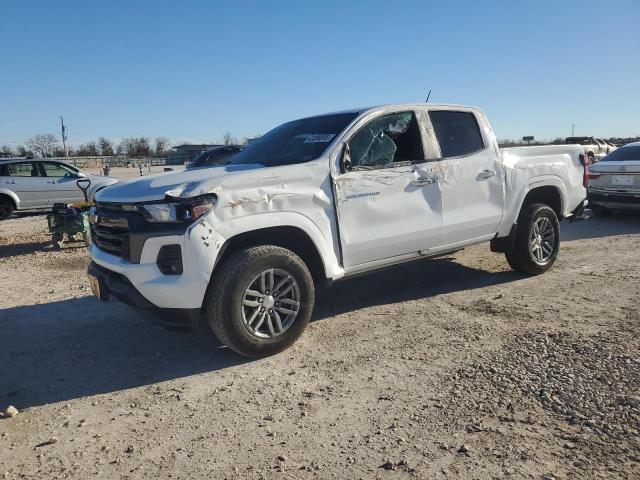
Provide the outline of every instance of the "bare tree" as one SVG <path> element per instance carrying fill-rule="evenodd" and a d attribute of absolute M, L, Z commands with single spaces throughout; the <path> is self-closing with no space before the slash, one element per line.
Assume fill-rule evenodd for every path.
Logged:
<path fill-rule="evenodd" d="M 134 139 L 135 151 L 134 157 L 151 157 L 151 145 L 149 137 L 139 137 Z"/>
<path fill-rule="evenodd" d="M 164 156 L 168 146 L 169 146 L 170 140 L 166 137 L 159 137 L 155 139 L 155 156 L 160 157 Z"/>
<path fill-rule="evenodd" d="M 76 153 L 77 156 L 98 156 L 99 152 L 98 151 L 98 147 L 94 141 L 90 141 L 83 145 L 78 146 Z"/>
<path fill-rule="evenodd" d="M 231 132 L 228 131 L 224 133 L 223 138 L 223 144 L 226 145 L 233 145 L 237 143 L 237 139 L 233 136 Z"/>
<path fill-rule="evenodd" d="M 26 146 L 30 148 L 37 156 L 42 157 L 47 157 L 51 155 L 53 150 L 57 145 L 58 141 L 55 135 L 51 134 L 37 134 L 29 139 L 25 142 Z"/>
<path fill-rule="evenodd" d="M 18 145 L 17 150 L 17 156 L 22 157 L 33 157 L 34 155 L 33 151 L 32 151 L 28 149 L 23 145 Z"/>
<path fill-rule="evenodd" d="M 15 153 L 11 147 L 7 145 L 3 145 L 0 149 L 0 157 L 10 157 L 15 156 Z"/>
<path fill-rule="evenodd" d="M 57 146 L 53 148 L 52 152 L 52 156 L 55 157 L 66 157 L 64 149 L 62 146 Z"/>
<path fill-rule="evenodd" d="M 128 137 L 123 139 L 118 147 L 118 152 L 134 158 L 147 157 L 151 157 L 151 147 L 149 138 L 145 137 Z"/>
<path fill-rule="evenodd" d="M 113 144 L 111 141 L 104 137 L 100 137 L 98 140 L 98 146 L 100 154 L 100 155 L 105 156 L 113 156 L 114 154 Z"/>
<path fill-rule="evenodd" d="M 116 154 L 119 155 L 128 155 L 132 156 L 133 152 L 133 139 L 128 137 L 124 137 L 119 144 L 116 149 Z"/>

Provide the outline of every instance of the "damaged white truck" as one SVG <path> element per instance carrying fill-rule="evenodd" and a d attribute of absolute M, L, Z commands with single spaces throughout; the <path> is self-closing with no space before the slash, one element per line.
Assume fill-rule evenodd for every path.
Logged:
<path fill-rule="evenodd" d="M 559 220 L 582 217 L 585 200 L 585 160 L 580 146 L 526 147 L 500 150 L 486 115 L 477 108 L 447 105 L 411 104 L 367 108 L 312 117 L 282 124 L 247 147 L 224 166 L 144 177 L 119 183 L 99 192 L 91 216 L 92 239 L 89 278 L 94 294 L 101 300 L 117 299 L 138 308 L 156 310 L 168 326 L 209 324 L 220 341 L 241 354 L 253 357 L 269 356 L 288 347 L 302 334 L 312 315 L 316 286 L 400 263 L 435 256 L 481 242 L 491 242 L 491 251 L 504 253 L 513 269 L 531 275 L 542 274 L 554 264 L 559 250 Z"/>

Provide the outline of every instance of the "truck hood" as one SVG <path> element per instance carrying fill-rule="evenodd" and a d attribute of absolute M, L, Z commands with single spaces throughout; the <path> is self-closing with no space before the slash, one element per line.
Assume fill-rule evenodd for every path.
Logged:
<path fill-rule="evenodd" d="M 259 164 L 248 164 L 244 165 L 230 165 L 187 171 L 170 172 L 135 178 L 120 182 L 102 190 L 96 194 L 97 202 L 132 203 L 155 201 L 164 199 L 166 195 L 183 198 L 188 198 L 213 191 L 216 187 L 228 179 L 247 175 L 251 172 L 265 167 Z"/>

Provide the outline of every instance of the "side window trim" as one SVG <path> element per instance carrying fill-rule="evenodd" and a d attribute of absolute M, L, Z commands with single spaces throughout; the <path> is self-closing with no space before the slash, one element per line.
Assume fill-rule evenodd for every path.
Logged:
<path fill-rule="evenodd" d="M 431 160 L 426 160 L 425 141 L 424 134 L 418 110 L 412 109 L 405 109 L 407 110 L 402 110 L 379 113 L 365 118 L 363 122 L 358 122 L 345 138 L 344 143 L 347 145 L 360 130 L 375 120 L 386 116 L 405 113 L 409 112 L 413 114 L 418 126 L 420 145 L 423 158 L 410 161 L 393 162 L 393 163 L 386 165 L 361 165 L 353 166 L 350 171 L 368 171 L 404 167 L 424 163 Z"/>

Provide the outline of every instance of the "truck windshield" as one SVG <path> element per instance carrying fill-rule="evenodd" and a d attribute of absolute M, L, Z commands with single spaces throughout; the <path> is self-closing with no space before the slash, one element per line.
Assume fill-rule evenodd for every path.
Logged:
<path fill-rule="evenodd" d="M 272 130 L 257 140 L 250 144 L 247 148 L 236 155 L 231 162 L 232 165 L 243 164 L 261 164 L 268 167 L 302 163 L 316 159 L 324 152 L 334 138 L 340 133 L 359 115 L 356 113 L 344 113 L 307 118 L 286 123 Z"/>
<path fill-rule="evenodd" d="M 628 147 L 623 147 L 615 150 L 600 160 L 601 162 L 606 161 L 640 161 L 640 146 L 632 146 Z"/>

